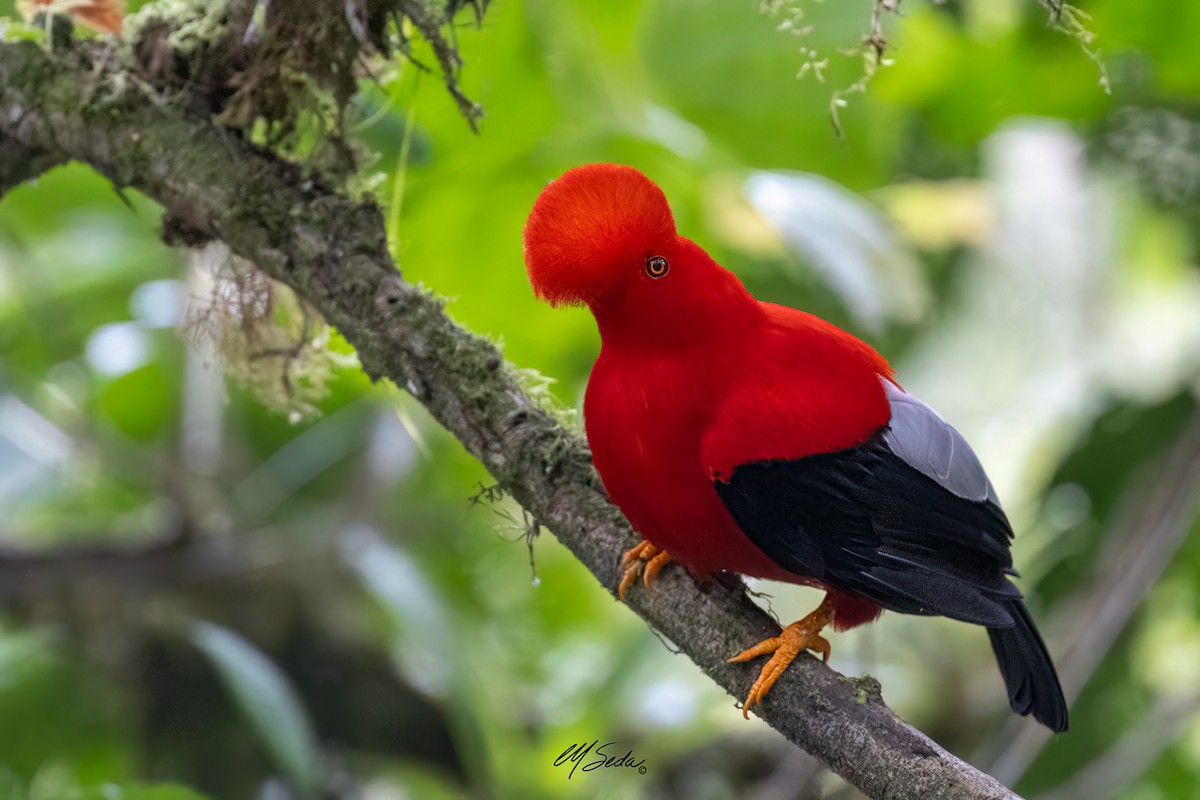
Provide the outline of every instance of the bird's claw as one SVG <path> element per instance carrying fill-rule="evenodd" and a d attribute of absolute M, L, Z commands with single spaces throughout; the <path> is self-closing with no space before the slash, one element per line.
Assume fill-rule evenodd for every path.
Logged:
<path fill-rule="evenodd" d="M 622 601 L 626 601 L 626 592 L 641 573 L 646 590 L 651 590 L 661 570 L 670 560 L 669 553 L 648 542 L 643 541 L 623 554 L 620 564 L 623 574 L 618 587 L 618 596 Z"/>
<path fill-rule="evenodd" d="M 752 686 L 743 705 L 743 716 L 748 719 L 749 708 L 755 703 L 760 703 L 770 689 L 799 653 L 809 649 L 822 654 L 823 662 L 828 662 L 831 650 L 830 644 L 819 632 L 833 620 L 833 609 L 827 598 L 816 610 L 801 620 L 785 627 L 778 637 L 768 638 L 732 657 L 726 662 L 745 662 L 762 655 L 771 655 Z"/>

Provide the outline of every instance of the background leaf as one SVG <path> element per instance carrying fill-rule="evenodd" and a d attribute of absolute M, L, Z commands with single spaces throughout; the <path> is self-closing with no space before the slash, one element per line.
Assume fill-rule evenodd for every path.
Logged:
<path fill-rule="evenodd" d="M 254 727 L 281 769 L 302 797 L 316 797 L 321 780 L 320 758 L 310 722 L 298 697 L 278 668 L 258 650 L 233 632 L 209 623 L 198 622 L 192 628 L 192 640 L 211 661 L 243 714 Z"/>

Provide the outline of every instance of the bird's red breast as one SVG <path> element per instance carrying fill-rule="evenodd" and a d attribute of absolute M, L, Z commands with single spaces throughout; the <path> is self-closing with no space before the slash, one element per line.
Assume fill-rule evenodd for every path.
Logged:
<path fill-rule="evenodd" d="M 735 465 L 767 459 L 794 458 L 855 446 L 885 424 L 889 414 L 879 376 L 889 374 L 886 362 L 869 348 L 833 326 L 803 312 L 753 301 L 739 309 L 722 337 L 705 340 L 692 350 L 641 348 L 630 342 L 605 340 L 588 385 L 583 414 L 597 469 L 612 497 L 642 535 L 698 574 L 727 570 L 757 577 L 803 583 L 812 581 L 781 569 L 745 536 L 718 497 L 713 481 L 726 478 Z"/>

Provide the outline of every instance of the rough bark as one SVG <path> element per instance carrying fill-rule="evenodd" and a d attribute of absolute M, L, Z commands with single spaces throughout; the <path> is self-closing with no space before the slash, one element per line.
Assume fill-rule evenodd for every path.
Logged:
<path fill-rule="evenodd" d="M 15 139 L 0 135 L 0 198 L 16 186 L 25 181 L 36 177 L 59 163 L 58 159 L 41 151 L 27 147 Z"/>
<path fill-rule="evenodd" d="M 176 104 L 153 95 L 87 48 L 49 54 L 33 44 L 0 44 L 0 147 L 0 156 L 19 152 L 28 164 L 74 160 L 90 164 L 118 185 L 138 188 L 196 231 L 223 240 L 231 249 L 306 298 L 355 346 L 364 369 L 375 379 L 390 379 L 413 394 L 536 520 L 554 533 L 612 593 L 620 554 L 637 538 L 601 489 L 584 442 L 560 426 L 523 391 L 514 373 L 493 345 L 453 323 L 436 297 L 404 281 L 388 254 L 381 211 L 369 200 L 353 200 L 315 184 L 296 168 Z M 846 678 L 810 657 L 802 657 L 788 670 L 756 712 L 772 726 L 872 797 L 919 800 L 1016 797 L 1008 789 L 950 754 L 897 717 L 883 702 L 876 680 Z M 739 589 L 697 584 L 680 569 L 667 569 L 653 593 L 632 590 L 630 606 L 736 698 L 744 697 L 761 664 L 728 665 L 725 658 L 779 630 L 777 624 Z"/>

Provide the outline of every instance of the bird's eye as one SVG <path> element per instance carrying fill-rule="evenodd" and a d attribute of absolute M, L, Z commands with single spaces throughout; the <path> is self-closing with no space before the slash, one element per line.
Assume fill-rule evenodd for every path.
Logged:
<path fill-rule="evenodd" d="M 648 259 L 646 263 L 646 273 L 653 278 L 660 278 L 666 275 L 669 269 L 669 265 L 666 259 L 660 256 L 656 256 Z"/>

